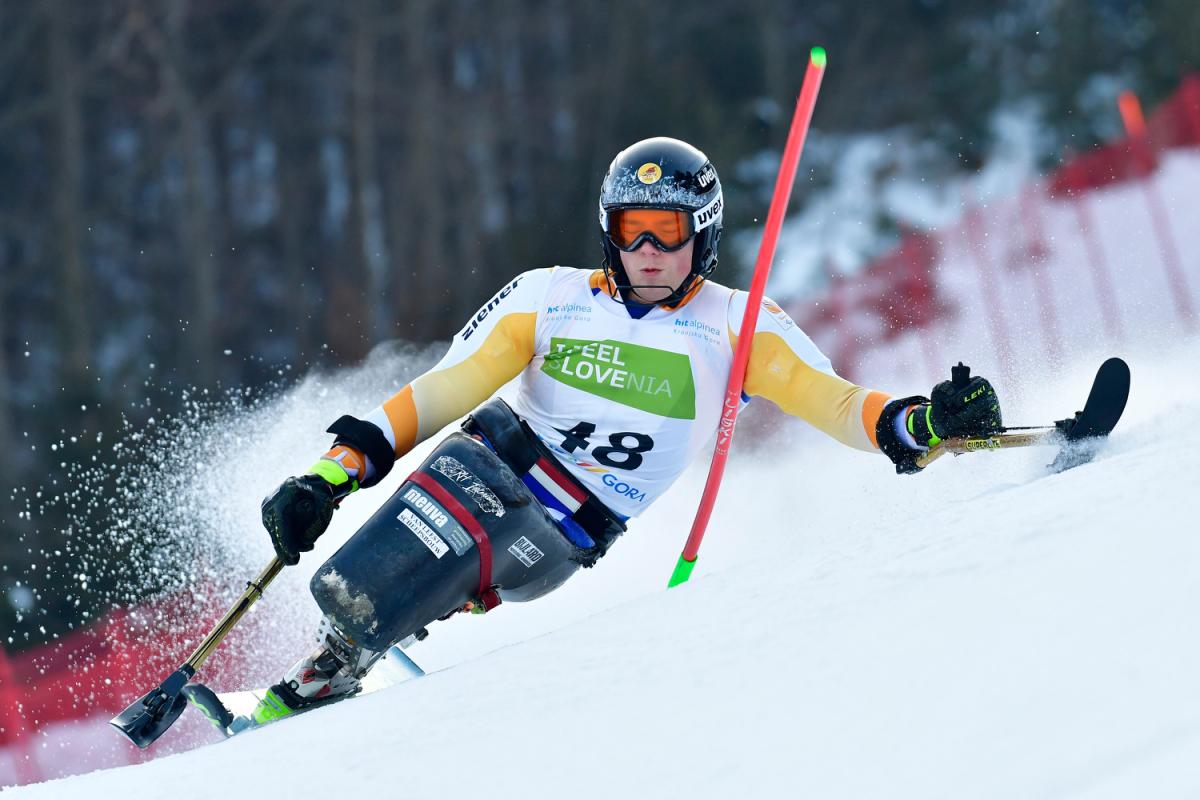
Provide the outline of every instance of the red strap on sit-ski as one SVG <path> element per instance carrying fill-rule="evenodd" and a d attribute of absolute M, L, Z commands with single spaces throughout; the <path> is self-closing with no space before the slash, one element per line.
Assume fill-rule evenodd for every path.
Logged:
<path fill-rule="evenodd" d="M 418 471 L 409 476 L 409 480 L 415 483 L 431 495 L 467 530 L 477 544 L 479 555 L 479 581 L 478 596 L 487 611 L 500 604 L 500 599 L 492 584 L 492 551 L 490 541 L 486 533 L 472 514 L 450 493 L 429 475 Z"/>

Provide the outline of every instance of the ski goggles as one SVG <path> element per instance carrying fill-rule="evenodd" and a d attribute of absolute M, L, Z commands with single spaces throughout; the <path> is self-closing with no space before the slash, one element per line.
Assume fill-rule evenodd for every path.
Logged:
<path fill-rule="evenodd" d="M 670 252 L 682 249 L 695 234 L 691 213 L 677 210 L 642 208 L 626 208 L 613 210 L 607 213 L 607 236 L 616 247 L 625 252 L 632 252 L 649 239 L 660 251 Z"/>

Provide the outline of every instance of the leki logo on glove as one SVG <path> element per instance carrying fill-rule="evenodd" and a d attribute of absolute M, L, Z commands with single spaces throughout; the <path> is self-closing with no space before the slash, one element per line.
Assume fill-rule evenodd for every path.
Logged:
<path fill-rule="evenodd" d="M 590 341 L 554 337 L 541 369 L 548 376 L 565 384 L 618 403 L 661 416 L 678 419 L 695 419 L 695 390 L 690 361 L 684 354 L 611 340 Z"/>

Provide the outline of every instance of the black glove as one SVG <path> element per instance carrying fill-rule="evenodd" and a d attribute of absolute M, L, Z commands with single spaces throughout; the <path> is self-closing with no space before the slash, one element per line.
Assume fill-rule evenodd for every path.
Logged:
<path fill-rule="evenodd" d="M 322 477 L 310 474 L 305 476 L 288 478 L 262 502 L 262 521 L 271 538 L 275 550 L 281 561 L 290 566 L 298 563 L 301 552 L 312 551 L 315 542 L 328 526 L 340 498 L 335 493 L 335 488 Z"/>
<path fill-rule="evenodd" d="M 986 436 L 1002 430 L 1002 414 L 997 396 L 989 381 L 979 376 L 969 377 L 969 369 L 961 365 L 952 369 L 953 380 L 940 382 L 932 391 L 929 406 L 922 405 L 910 411 L 905 425 L 919 445 L 930 448 L 945 438 Z"/>
<path fill-rule="evenodd" d="M 1002 417 L 998 399 L 990 383 L 982 377 L 970 377 L 970 370 L 960 362 L 952 371 L 952 380 L 939 383 L 933 390 L 931 399 L 917 396 L 893 400 L 885 406 L 876 428 L 877 440 L 881 449 L 894 463 L 898 473 L 915 473 L 922 469 L 916 465 L 916 457 L 946 438 L 989 435 L 1002 430 Z M 896 430 L 897 423 L 901 424 L 921 449 L 914 449 Z"/>

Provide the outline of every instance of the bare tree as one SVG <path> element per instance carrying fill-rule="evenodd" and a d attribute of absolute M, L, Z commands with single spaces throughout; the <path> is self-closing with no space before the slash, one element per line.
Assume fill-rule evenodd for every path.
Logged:
<path fill-rule="evenodd" d="M 403 73 L 407 87 L 407 113 L 403 116 L 406 147 L 403 160 L 390 175 L 391 212 L 389 218 L 392 231 L 405 232 L 406 247 L 394 267 L 402 279 L 398 284 L 399 307 L 408 326 L 400 328 L 405 338 L 426 339 L 440 325 L 441 307 L 435 300 L 448 264 L 445 242 L 447 231 L 446 204 L 454 201 L 445 192 L 447 163 L 441 143 L 448 130 L 441 100 L 444 95 L 436 41 L 444 33 L 436 13 L 436 5 L 429 0 L 414 0 L 405 5 L 403 20 Z"/>
<path fill-rule="evenodd" d="M 351 237 L 357 241 L 366 281 L 366 302 L 363 310 L 367 318 L 367 332 L 374 340 L 388 336 L 393 315 L 388 302 L 388 257 L 382 213 L 382 202 L 378 174 L 376 115 L 376 83 L 379 15 L 375 0 L 361 0 L 352 5 L 350 42 L 352 53 L 351 84 L 353 170 L 352 221 Z"/>
<path fill-rule="evenodd" d="M 309 120 L 296 120 L 296 110 L 312 108 L 321 92 L 308 85 L 319 71 L 306 61 L 314 48 L 302 24 L 291 25 L 275 50 L 266 80 L 269 111 L 266 123 L 274 138 L 278 155 L 274 172 L 275 195 L 278 203 L 275 223 L 279 238 L 279 273 L 294 302 L 271 309 L 271 318 L 280 328 L 294 327 L 299 350 L 311 356 L 322 342 L 321 319 L 313 313 L 321 307 L 322 283 L 326 270 L 318 269 L 321 232 L 318 223 L 324 194 L 319 155 L 321 138 L 329 123 L 325 117 Z"/>
<path fill-rule="evenodd" d="M 214 377 L 215 323 L 218 299 L 218 244 L 214 239 L 213 155 L 209 140 L 208 119 L 189 81 L 188 0 L 171 0 L 166 9 L 164 32 L 149 15 L 144 17 L 144 40 L 157 59 L 164 99 L 177 125 L 172 150 L 182 167 L 182 184 L 177 211 L 180 251 L 180 259 L 162 265 L 164 269 L 182 272 L 181 279 L 168 281 L 162 285 L 173 295 L 164 304 L 164 309 L 177 308 L 177 318 L 183 329 L 181 338 L 188 362 L 186 367 L 191 380 L 201 385 L 209 384 Z"/>
<path fill-rule="evenodd" d="M 89 377 L 92 336 L 87 281 L 82 254 L 84 229 L 82 200 L 83 182 L 83 131 L 78 64 L 71 21 L 73 17 L 68 0 L 53 0 L 49 10 L 49 75 L 53 99 L 54 165 L 53 175 L 54 269 L 58 283 L 54 296 L 57 323 L 62 343 L 62 384 L 72 397 L 88 397 L 94 380 Z"/>
<path fill-rule="evenodd" d="M 9 317 L 7 313 L 8 294 L 5 277 L 8 269 L 7 256 L 0 244 L 0 452 L 11 454 L 12 432 L 11 402 L 10 395 L 12 386 L 7 363 L 7 346 Z M 10 459 L 6 458 L 0 465 L 0 487 L 5 487 L 12 476 L 8 474 Z"/>

